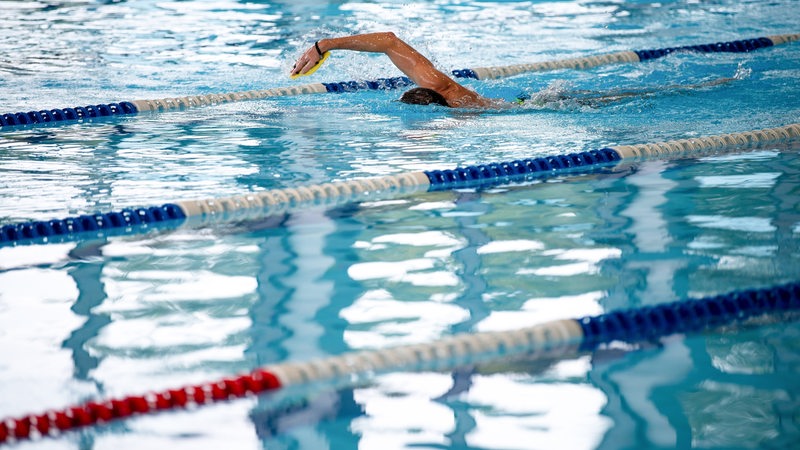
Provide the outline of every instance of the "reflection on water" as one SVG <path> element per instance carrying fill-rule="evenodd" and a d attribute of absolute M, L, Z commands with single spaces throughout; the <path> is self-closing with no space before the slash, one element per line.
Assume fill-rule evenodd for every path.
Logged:
<path fill-rule="evenodd" d="M 0 418 L 67 405 L 87 399 L 138 393 L 210 380 L 266 365 L 405 343 L 428 342 L 452 333 L 511 329 L 552 320 L 796 280 L 798 276 L 798 161 L 789 145 L 742 154 L 683 161 L 651 161 L 597 173 L 486 189 L 430 193 L 203 229 L 183 229 L 75 243 L 0 248 Z M 597 93 L 693 84 L 746 72 L 748 76 L 715 88 L 672 91 L 589 108 L 551 106 L 494 112 L 456 111 L 400 105 L 397 91 L 276 98 L 181 111 L 9 130 L 0 133 L 0 217 L 2 224 L 352 178 L 440 168 L 783 125 L 798 114 L 796 44 L 741 55 L 674 55 L 652 63 L 524 75 L 503 80 L 464 82 L 484 95 L 508 98 L 560 87 Z M 501 361 L 442 372 L 384 374 L 354 386 L 326 386 L 128 421 L 30 445 L 55 448 L 100 447 L 431 448 L 789 448 L 798 441 L 798 324 L 790 320 L 752 328 L 740 327 L 635 346 L 620 345 L 554 361 Z M 797 32 L 792 2 L 384 2 L 11 2 L 0 7 L 0 94 L 5 112 L 125 100 L 289 86 L 286 74 L 295 56 L 318 37 L 394 29 L 444 69 L 512 64 L 617 51 L 752 37 L 750 33 Z M 372 78 L 397 75 L 386 57 L 339 52 L 309 82 Z"/>
<path fill-rule="evenodd" d="M 44 359 L 60 373 L 69 372 L 50 389 L 71 386 L 62 403 L 89 396 L 139 392 L 136 386 L 159 389 L 212 379 L 264 364 L 338 354 L 348 350 L 430 341 L 454 332 L 511 329 L 562 318 L 594 315 L 613 309 L 777 283 L 797 277 L 792 188 L 798 182 L 794 157 L 778 150 L 697 161 L 643 162 L 618 174 L 573 177 L 488 190 L 417 194 L 400 201 L 366 203 L 328 212 L 308 211 L 239 226 L 177 231 L 146 237 L 116 237 L 104 242 L 1 249 L 4 343 L 21 339 L 45 344 L 20 347 L 31 354 L 9 353 L 18 363 L 1 367 L 5 380 L 26 375 L 33 359 Z M 524 448 L 529 441 L 573 448 L 617 448 L 645 443 L 665 447 L 734 445 L 734 438 L 719 436 L 732 423 L 739 442 L 783 442 L 797 434 L 781 425 L 797 406 L 795 323 L 689 337 L 678 336 L 639 350 L 623 347 L 551 362 L 502 363 L 448 373 L 390 374 L 376 378 L 371 385 L 331 390 L 277 404 L 266 398 L 201 413 L 197 426 L 175 421 L 202 439 L 222 438 L 202 428 L 202 418 L 241 411 L 266 445 L 316 445 L 322 442 L 355 442 L 370 446 L 427 445 Z M 25 315 L 23 303 L 52 328 L 24 333 L 12 323 Z M 20 388 L 42 381 L 35 377 L 5 392 L 16 404 L 52 407 L 47 398 L 30 402 Z M 786 210 L 762 201 L 777 192 Z M 751 180 L 748 190 L 723 180 Z M 140 425 L 138 433 L 158 426 L 154 420 Z M 571 430 L 578 421 L 586 431 L 577 437 Z M 6 415 L 28 411 L 8 405 Z M 20 285 L 41 285 L 27 294 Z M 106 438 L 89 434 L 86 443 Z"/>

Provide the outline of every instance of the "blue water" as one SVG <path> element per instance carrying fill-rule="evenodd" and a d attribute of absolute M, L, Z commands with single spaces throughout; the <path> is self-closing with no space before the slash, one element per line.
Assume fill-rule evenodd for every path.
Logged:
<path fill-rule="evenodd" d="M 213 380 L 263 365 L 436 339 L 454 333 L 515 328 L 543 322 L 799 280 L 800 170 L 794 142 L 740 154 L 679 161 L 646 161 L 601 174 L 564 177 L 481 190 L 429 193 L 225 225 L 65 243 L 0 248 L 0 418 L 59 408 L 92 399 L 133 394 Z M 397 91 L 275 98 L 187 110 L 0 132 L 0 224 L 356 178 L 765 128 L 800 120 L 800 44 L 792 43 L 745 54 L 678 54 L 652 62 L 522 75 L 501 80 L 464 82 L 483 95 L 505 98 L 543 92 L 567 97 L 510 111 L 461 111 L 400 105 Z M 144 417 L 18 445 L 22 448 L 242 448 L 333 449 L 452 448 L 456 449 L 791 448 L 800 444 L 800 325 L 779 317 L 758 326 L 736 327 L 546 361 L 506 361 L 443 372 L 390 373 L 363 385 L 246 399 L 194 410 Z M 0 113 L 277 87 L 295 84 L 399 76 L 386 57 L 336 52 L 316 74 L 294 83 L 286 76 L 295 58 L 317 38 L 391 29 L 444 69 L 515 64 L 628 50 L 708 43 L 800 31 L 795 1 L 615 1 L 501 2 L 444 0 L 433 2 L 1 2 L 0 20 Z M 639 89 L 638 96 L 589 106 L 576 99 L 584 89 L 601 96 Z M 725 77 L 736 79 L 712 88 L 686 88 Z"/>

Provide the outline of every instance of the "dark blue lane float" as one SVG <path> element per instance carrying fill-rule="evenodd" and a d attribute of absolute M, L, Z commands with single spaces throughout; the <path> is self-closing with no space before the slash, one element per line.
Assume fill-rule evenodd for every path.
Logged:
<path fill-rule="evenodd" d="M 430 182 L 429 191 L 447 190 L 455 188 L 478 186 L 483 188 L 505 183 L 538 174 L 552 174 L 573 169 L 579 169 L 597 167 L 622 160 L 621 155 L 611 147 L 598 150 L 530 159 L 515 160 L 508 162 L 494 163 L 468 166 L 454 169 L 442 170 L 424 171 Z"/>
<path fill-rule="evenodd" d="M 800 140 L 800 123 L 774 128 L 648 144 L 622 145 L 583 152 L 466 166 L 443 170 L 417 171 L 388 176 L 341 181 L 291 188 L 267 190 L 231 197 L 175 201 L 156 206 L 124 209 L 112 212 L 88 214 L 60 219 L 5 224 L 0 226 L 0 246 L 82 239 L 93 239 L 101 236 L 144 233 L 156 228 L 175 228 L 181 226 L 202 227 L 216 224 L 257 220 L 303 208 L 328 208 L 354 202 L 394 197 L 420 191 L 438 191 L 466 188 L 483 189 L 499 185 L 568 175 L 598 173 L 610 170 L 620 162 L 633 162 L 644 159 L 673 159 L 692 158 L 741 151 Z"/>
<path fill-rule="evenodd" d="M 169 223 L 175 226 L 179 226 L 186 217 L 182 209 L 176 204 L 164 204 L 166 205 L 142 208 L 129 208 L 114 212 L 89 214 L 46 221 L 34 221 L 8 225 L 0 226 L 0 243 L 30 240 L 48 240 L 55 237 L 86 234 L 115 230 L 129 230 L 130 234 L 158 224 Z"/>
<path fill-rule="evenodd" d="M 132 115 L 138 113 L 137 107 L 132 102 L 115 103 L 92 105 L 46 110 L 24 112 L 10 113 L 0 115 L 0 127 L 4 128 L 13 126 L 26 125 L 46 124 L 56 122 L 86 120 L 84 119 L 107 117 L 125 115 Z"/>
<path fill-rule="evenodd" d="M 776 44 L 770 38 L 764 37 L 757 38 L 716 43 L 665 48 L 650 50 L 642 50 L 634 51 L 638 56 L 640 61 L 643 61 L 660 58 L 678 52 L 709 53 L 744 53 L 772 46 Z"/>

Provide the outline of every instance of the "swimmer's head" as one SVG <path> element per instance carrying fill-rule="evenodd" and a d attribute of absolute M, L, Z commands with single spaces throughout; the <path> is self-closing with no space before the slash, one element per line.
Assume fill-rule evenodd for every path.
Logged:
<path fill-rule="evenodd" d="M 433 90 L 425 88 L 414 88 L 407 91 L 401 96 L 400 101 L 405 103 L 423 105 L 436 104 L 444 106 L 449 106 L 443 96 L 437 92 Z"/>

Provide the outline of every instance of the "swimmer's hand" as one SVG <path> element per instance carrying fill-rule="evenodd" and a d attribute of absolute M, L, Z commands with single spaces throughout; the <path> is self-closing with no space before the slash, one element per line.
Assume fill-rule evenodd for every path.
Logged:
<path fill-rule="evenodd" d="M 300 58 L 296 61 L 290 73 L 290 77 L 294 79 L 298 77 L 310 75 L 318 69 L 331 53 L 328 51 L 323 51 L 318 40 L 317 42 L 302 54 Z"/>

